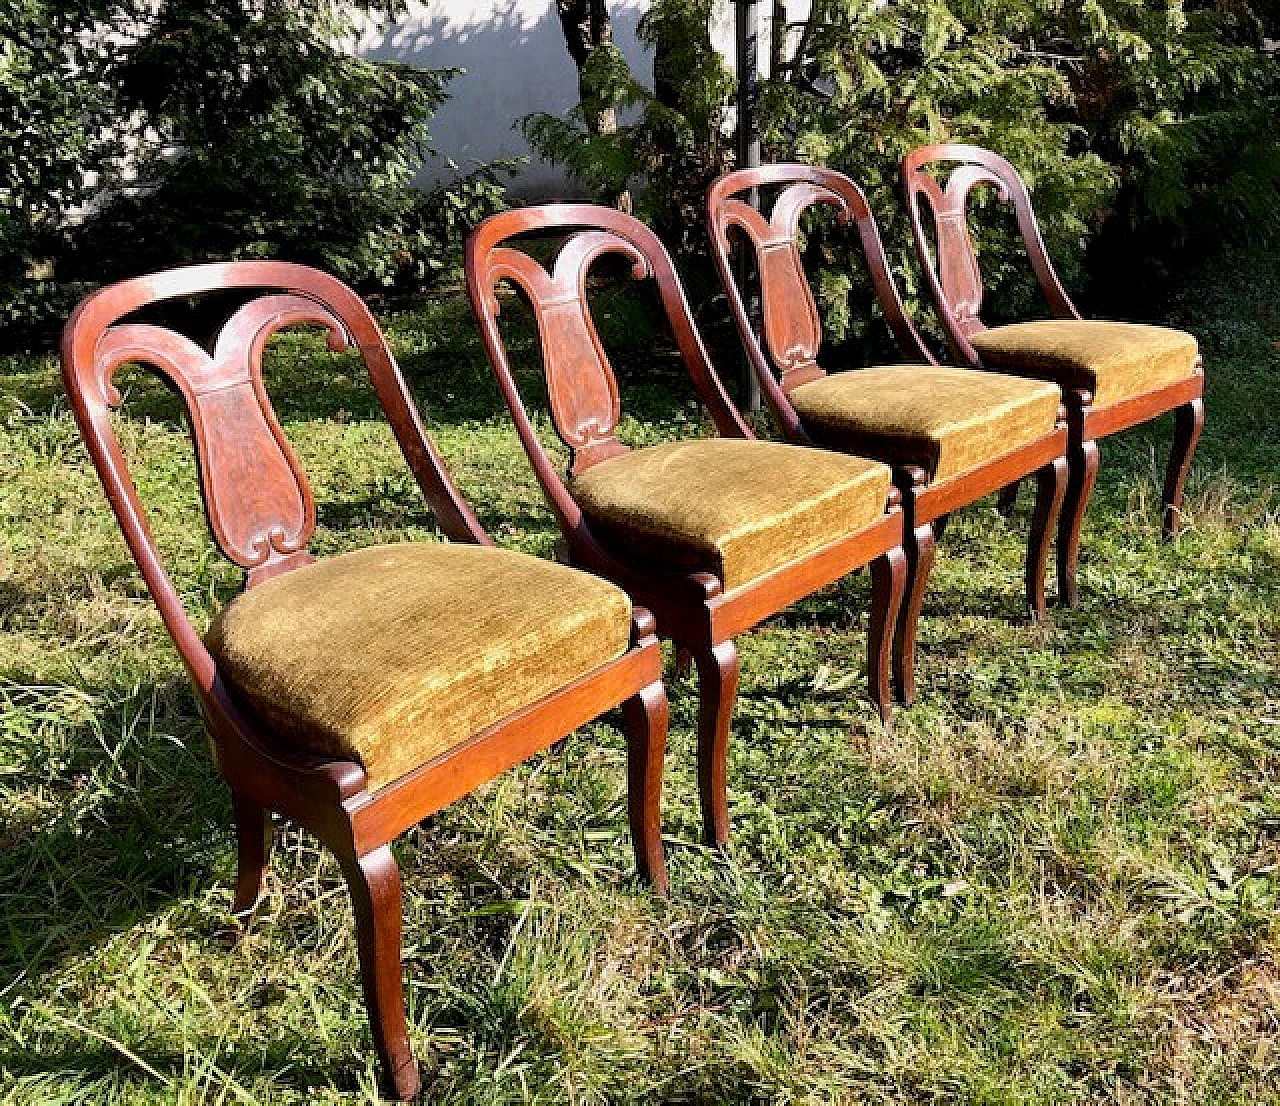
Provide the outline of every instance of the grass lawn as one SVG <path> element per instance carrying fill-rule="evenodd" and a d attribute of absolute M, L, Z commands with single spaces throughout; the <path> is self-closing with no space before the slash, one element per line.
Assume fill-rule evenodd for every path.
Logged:
<path fill-rule="evenodd" d="M 1240 252 L 1188 276 L 1167 317 L 1201 336 L 1208 368 L 1208 423 L 1189 486 L 1189 532 L 1171 547 L 1159 542 L 1158 495 L 1168 424 L 1109 440 L 1085 535 L 1079 608 L 1034 627 L 1023 622 L 1020 566 L 1031 496 L 1008 522 L 988 502 L 953 519 L 921 621 L 921 699 L 887 736 L 864 693 L 866 574 L 819 594 L 742 640 L 743 676 L 730 759 L 731 852 L 723 857 L 697 845 L 694 684 L 674 678 L 665 811 L 673 894 L 659 902 L 631 878 L 619 718 L 610 717 L 421 825 L 396 847 L 406 882 L 405 966 L 411 1030 L 433 1103 L 1280 1102 L 1280 396 L 1280 258 Z M 229 796 L 211 768 L 193 695 L 88 466 L 50 358 L 0 361 L 0 1103 L 368 1102 L 375 1086 L 347 898 L 335 863 L 298 830 L 280 833 L 265 897 L 250 933 L 236 941 L 229 923 L 233 858 Z M 276 343 L 268 378 L 321 505 L 318 552 L 438 536 L 355 363 L 302 333 Z M 463 302 L 455 294 L 385 317 L 388 332 L 454 474 L 500 544 L 548 555 L 555 532 L 491 380 Z M 122 435 L 180 590 L 202 624 L 238 582 L 204 535 L 189 443 L 168 393 L 135 376 Z M 623 299 L 608 298 L 603 326 L 624 367 L 625 437 L 636 442 L 703 432 L 703 422 L 669 355 Z"/>

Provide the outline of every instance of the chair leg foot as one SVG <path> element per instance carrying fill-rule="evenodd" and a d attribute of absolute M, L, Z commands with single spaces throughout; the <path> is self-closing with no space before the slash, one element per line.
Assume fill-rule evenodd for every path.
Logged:
<path fill-rule="evenodd" d="M 704 841 L 719 848 L 726 846 L 730 837 L 727 804 L 727 751 L 731 721 L 739 681 L 740 659 L 733 641 L 729 640 L 713 646 L 693 649 L 693 657 L 699 673 L 699 724 L 698 767 L 699 787 L 704 825 Z"/>
<path fill-rule="evenodd" d="M 1026 563 L 1026 597 L 1029 616 L 1034 621 L 1044 618 L 1047 612 L 1045 593 L 1045 573 L 1048 559 L 1051 536 L 1059 520 L 1069 480 L 1069 467 L 1066 457 L 1059 457 L 1036 473 L 1037 489 L 1036 503 L 1029 538 Z"/>
<path fill-rule="evenodd" d="M 1079 606 L 1077 575 L 1079 547 L 1083 521 L 1088 502 L 1095 484 L 1100 460 L 1097 442 L 1090 439 L 1074 447 L 1068 456 L 1069 475 L 1066 493 L 1059 518 L 1057 540 L 1057 566 L 1059 602 L 1068 607 Z"/>
<path fill-rule="evenodd" d="M 1204 404 L 1202 398 L 1196 398 L 1189 403 L 1177 408 L 1175 412 L 1175 432 L 1167 468 L 1162 497 L 1162 532 L 1164 540 L 1169 541 L 1176 537 L 1180 531 L 1182 522 L 1181 504 L 1188 472 L 1203 429 L 1204 419 Z"/>
<path fill-rule="evenodd" d="M 247 922 L 257 904 L 269 858 L 272 825 L 269 813 L 260 805 L 238 792 L 233 792 L 233 807 L 237 844 L 238 864 L 236 888 L 232 912 L 242 922 Z"/>
<path fill-rule="evenodd" d="M 1014 513 L 1021 484 L 1021 481 L 1015 481 L 999 491 L 997 503 L 997 509 L 1000 514 L 1006 517 L 1010 516 Z"/>
<path fill-rule="evenodd" d="M 420 1090 L 420 1076 L 407 1033 L 401 973 L 402 907 L 400 873 L 389 846 L 384 845 L 364 856 L 341 859 L 349 888 L 356 922 L 363 988 L 375 1049 L 379 1058 L 388 1095 L 397 1100 L 411 1099 Z"/>
<path fill-rule="evenodd" d="M 668 722 L 668 702 L 663 684 L 655 681 L 624 703 L 624 719 L 628 744 L 628 803 L 630 828 L 638 875 L 658 894 L 665 896 L 669 887 L 661 834 L 661 793 Z"/>
<path fill-rule="evenodd" d="M 904 548 L 906 560 L 905 598 L 899 609 L 897 631 L 894 642 L 893 667 L 895 690 L 898 701 L 904 705 L 911 705 L 916 695 L 915 674 L 918 623 L 929 576 L 936 557 L 937 538 L 932 524 L 925 523 L 907 532 Z"/>

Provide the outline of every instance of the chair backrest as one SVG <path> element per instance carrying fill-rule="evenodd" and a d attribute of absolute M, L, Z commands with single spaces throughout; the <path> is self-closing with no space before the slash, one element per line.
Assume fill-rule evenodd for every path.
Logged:
<path fill-rule="evenodd" d="M 82 302 L 67 322 L 62 341 L 63 377 L 78 424 L 124 535 L 189 670 L 203 692 L 213 685 L 214 664 L 188 617 L 162 563 L 109 415 L 123 400 L 112 379 L 118 367 L 131 362 L 154 369 L 182 396 L 193 432 L 203 501 L 212 534 L 223 555 L 246 571 L 245 587 L 313 561 L 307 547 L 315 528 L 315 503 L 307 478 L 277 419 L 262 381 L 262 356 L 270 337 L 283 328 L 305 324 L 326 327 L 331 350 L 358 349 L 404 454 L 442 528 L 452 539 L 485 544 L 491 541 L 451 481 L 422 424 L 399 369 L 374 318 L 358 296 L 338 280 L 305 266 L 276 262 L 235 262 L 192 266 L 130 280 L 105 288 Z M 231 289 L 259 292 L 233 312 L 207 351 L 186 336 L 164 326 L 128 321 L 128 317 L 151 305 Z"/>
<path fill-rule="evenodd" d="M 800 220 L 806 210 L 817 203 L 834 207 L 841 223 L 855 225 L 875 292 L 897 344 L 908 357 L 932 364 L 934 360 L 907 315 L 889 269 L 878 228 L 862 191 L 846 176 L 832 170 L 800 164 L 783 163 L 728 172 L 712 184 L 707 197 L 708 230 L 714 258 L 742 339 L 765 392 L 783 422 L 795 417 L 781 398 L 792 389 L 826 374 L 816 362 L 822 339 L 821 319 L 805 272 L 797 238 Z M 760 285 L 763 343 L 752 322 L 732 267 L 730 231 L 738 230 L 754 249 Z M 767 216 L 740 197 L 763 186 L 780 187 Z"/>
<path fill-rule="evenodd" d="M 986 328 L 981 318 L 985 287 L 968 226 L 967 204 L 970 191 L 979 184 L 992 185 L 1000 202 L 1011 204 L 1035 275 L 1055 317 L 1080 318 L 1064 290 L 1047 253 L 1024 181 L 1008 161 L 986 148 L 962 144 L 938 144 L 913 149 L 901 162 L 900 180 L 920 263 L 953 347 L 971 361 L 977 356 L 967 339 Z M 922 219 L 922 207 L 927 208 L 934 228 L 937 255 L 930 246 Z M 949 171 L 939 172 L 939 168 L 950 165 Z"/>
<path fill-rule="evenodd" d="M 501 213 L 484 220 L 468 238 L 465 263 L 468 291 L 490 361 L 523 442 L 548 493 L 559 481 L 535 434 L 516 385 L 498 323 L 500 306 L 496 287 L 507 280 L 526 298 L 534 314 L 553 426 L 570 453 L 571 475 L 627 450 L 615 435 L 621 412 L 617 380 L 593 322 L 587 296 L 587 280 L 592 263 L 606 254 L 617 254 L 629 261 L 634 279 L 653 278 L 688 373 L 721 435 L 750 438 L 752 433 L 733 406 L 711 364 L 668 253 L 654 233 L 639 220 L 611 208 L 582 204 L 548 204 Z M 546 232 L 563 234 L 565 239 L 549 270 L 529 253 L 505 243 L 512 238 Z"/>

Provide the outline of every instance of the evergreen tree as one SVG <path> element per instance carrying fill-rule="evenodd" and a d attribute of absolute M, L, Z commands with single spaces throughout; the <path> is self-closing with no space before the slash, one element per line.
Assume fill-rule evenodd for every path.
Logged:
<path fill-rule="evenodd" d="M 1249 5 L 1115 0 L 816 0 L 797 59 L 767 88 L 763 102 L 768 154 L 823 163 L 851 174 L 869 194 L 910 297 L 921 307 L 910 240 L 896 189 L 897 162 L 908 149 L 927 142 L 966 141 L 994 148 L 1015 164 L 1029 184 L 1049 247 L 1069 284 L 1080 287 L 1089 237 L 1105 223 L 1116 238 L 1190 238 L 1198 225 L 1275 224 L 1280 164 L 1274 122 L 1277 65 L 1262 49 L 1262 24 Z M 977 248 L 996 312 L 1021 318 L 1040 307 L 1011 221 L 981 189 L 974 195 Z M 851 271 L 844 253 L 821 267 L 818 290 L 835 337 L 864 318 L 865 282 L 850 310 Z"/>
<path fill-rule="evenodd" d="M 8 0 L 16 6 L 0 48 L 0 108 L 4 109 L 0 214 L 1 323 L 55 327 L 86 286 L 188 261 L 275 256 L 310 263 L 362 286 L 418 286 L 441 268 L 457 234 L 503 201 L 496 165 L 427 198 L 412 185 L 430 151 L 428 121 L 444 99 L 450 74 L 357 58 L 348 50 L 359 14 L 391 15 L 400 0 L 102 0 Z"/>
<path fill-rule="evenodd" d="M 717 175 L 732 164 L 732 135 L 730 131 L 733 79 L 724 62 L 711 46 L 709 27 L 716 0 L 654 0 L 639 23 L 638 34 L 654 56 L 654 89 L 636 80 L 616 44 L 594 50 L 583 62 L 584 100 L 564 117 L 539 112 L 520 121 L 525 136 L 542 156 L 565 167 L 601 201 L 610 202 L 636 184 L 645 184 L 635 212 L 652 224 L 673 248 L 684 252 L 704 249 L 702 206 L 706 188 Z M 592 122 L 602 105 L 608 105 L 616 126 L 604 132 Z M 630 115 L 631 122 L 615 122 Z"/>
<path fill-rule="evenodd" d="M 60 289 L 51 278 L 50 258 L 58 251 L 66 212 L 83 203 L 89 196 L 88 175 L 101 168 L 112 149 L 106 135 L 109 118 L 107 90 L 94 77 L 95 53 L 77 33 L 85 28 L 86 12 L 58 0 L 6 0 L 0 11 L 0 326 L 32 326 L 70 306 L 76 291 Z"/>

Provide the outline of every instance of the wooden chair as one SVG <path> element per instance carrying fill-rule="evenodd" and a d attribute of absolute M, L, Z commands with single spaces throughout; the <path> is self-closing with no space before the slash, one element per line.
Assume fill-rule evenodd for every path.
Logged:
<path fill-rule="evenodd" d="M 1204 367 L 1193 335 L 1157 326 L 1082 319 L 1063 288 L 1045 248 L 1024 181 L 1007 160 L 984 148 L 957 143 L 922 147 L 909 153 L 901 164 L 901 180 L 918 254 L 955 358 L 966 364 L 1055 381 L 1064 388 L 1070 433 L 1069 484 L 1057 534 L 1059 594 L 1070 606 L 1078 603 L 1076 573 L 1081 527 L 1099 465 L 1098 439 L 1174 411 L 1175 433 L 1163 488 L 1162 534 L 1169 540 L 1180 530 L 1183 488 L 1204 422 Z M 987 328 L 981 318 L 985 288 L 967 222 L 967 199 L 978 184 L 992 185 L 1000 202 L 1011 203 L 1034 273 L 1054 318 Z M 937 248 L 931 249 L 921 216 L 922 206 L 930 212 Z M 1015 483 L 1004 497 L 1008 506 L 1018 490 Z"/>
<path fill-rule="evenodd" d="M 371 1034 L 392 1095 L 409 1099 L 421 1084 L 406 1029 L 401 980 L 401 882 L 390 844 L 404 830 L 622 702 L 629 746 L 630 818 L 638 868 L 659 890 L 667 886 L 658 821 L 667 707 L 652 617 L 607 582 L 547 561 L 496 549 L 454 486 L 420 421 L 395 361 L 366 304 L 338 280 L 311 269 L 273 261 L 197 265 L 119 283 L 84 300 L 67 323 L 62 348 L 64 379 L 79 426 L 125 537 L 188 671 L 207 722 L 217 769 L 232 790 L 239 855 L 234 911 L 247 918 L 258 897 L 270 845 L 270 810 L 285 815 L 314 833 L 337 856 L 351 892 Z M 312 492 L 264 390 L 261 361 L 266 342 L 280 329 L 301 324 L 324 327 L 332 350 L 358 350 L 410 467 L 450 542 L 384 545 L 318 561 L 306 550 L 316 524 Z M 245 572 L 245 590 L 224 609 L 202 639 L 161 563 L 109 414 L 122 401 L 112 376 L 126 362 L 154 368 L 182 397 L 193 428 L 204 505 L 217 546 Z M 129 319 L 148 305 L 225 289 L 242 289 L 244 302 L 222 327 L 209 352 L 174 330 Z"/>
<path fill-rule="evenodd" d="M 467 286 L 490 360 L 528 455 L 563 532 L 568 562 L 614 580 L 654 613 L 659 631 L 696 662 L 700 683 L 698 770 L 705 835 L 710 844 L 727 843 L 726 754 L 740 668 L 733 637 L 805 596 L 870 562 L 873 582 L 868 665 L 871 695 L 889 724 L 888 651 L 905 581 L 901 508 L 887 467 L 862 459 L 757 440 L 730 401 L 708 358 L 667 252 L 647 226 L 617 210 L 579 204 L 552 204 L 494 215 L 473 231 L 466 248 Z M 617 382 L 591 318 L 585 287 L 591 264 L 605 253 L 622 256 L 637 279 L 653 277 L 689 376 L 721 437 L 629 449 L 615 437 L 621 410 Z M 570 454 L 567 483 L 559 477 L 524 408 L 499 329 L 497 286 L 506 280 L 527 298 L 535 315 L 553 425 Z M 549 270 L 507 240 L 538 231 L 567 237 Z"/>
<path fill-rule="evenodd" d="M 1052 384 L 937 365 L 907 316 L 889 270 L 875 220 L 859 187 L 835 171 L 798 164 L 779 164 L 726 173 L 712 185 L 706 201 L 713 254 L 744 346 L 777 421 L 788 441 L 848 451 L 890 463 L 903 498 L 908 565 L 907 600 L 901 611 L 894 653 L 895 688 L 903 703 L 914 700 L 917 623 L 940 529 L 951 512 L 1034 472 L 1039 488 L 1026 559 L 1026 600 L 1033 619 L 1045 614 L 1044 578 L 1051 534 L 1065 491 L 1067 434 L 1060 390 Z M 900 347 L 918 363 L 882 365 L 830 374 L 817 363 L 823 331 L 796 240 L 800 217 L 813 204 L 831 205 L 842 222 L 855 225 L 879 303 Z M 759 277 L 763 336 L 758 335 L 733 272 L 731 230 L 751 245 Z M 739 197 L 761 187 L 778 189 L 769 218 Z"/>

